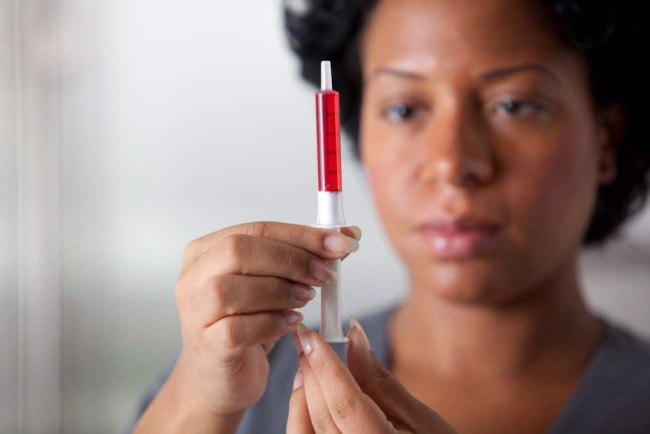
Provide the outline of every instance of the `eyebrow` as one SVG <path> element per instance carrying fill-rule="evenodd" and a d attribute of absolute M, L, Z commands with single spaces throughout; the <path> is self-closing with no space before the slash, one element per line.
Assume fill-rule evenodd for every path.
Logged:
<path fill-rule="evenodd" d="M 377 68 L 371 73 L 366 77 L 364 81 L 367 82 L 371 79 L 378 75 L 384 74 L 393 75 L 403 78 L 417 80 L 426 80 L 427 78 L 423 75 L 413 72 L 392 68 Z"/>
<path fill-rule="evenodd" d="M 524 64 L 503 68 L 485 72 L 479 76 L 482 81 L 495 81 L 507 78 L 518 73 L 529 72 L 537 72 L 547 76 L 558 82 L 560 81 L 556 74 L 555 74 L 549 69 L 538 64 Z"/>
<path fill-rule="evenodd" d="M 524 64 L 487 71 L 479 75 L 480 81 L 498 81 L 519 73 L 530 72 L 537 72 L 547 76 L 559 82 L 559 78 L 549 69 L 541 65 L 535 64 Z M 364 81 L 366 82 L 378 75 L 385 74 L 397 76 L 403 78 L 421 81 L 429 79 L 425 75 L 409 71 L 392 68 L 378 68 L 368 75 Z"/>

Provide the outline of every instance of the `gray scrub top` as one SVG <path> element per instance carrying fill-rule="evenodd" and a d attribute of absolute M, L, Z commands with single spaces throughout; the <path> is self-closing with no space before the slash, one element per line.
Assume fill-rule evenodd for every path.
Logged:
<path fill-rule="evenodd" d="M 606 321 L 606 335 L 586 369 L 574 393 L 549 430 L 550 434 L 600 433 L 605 434 L 650 434 L 650 344 L 610 321 Z M 269 355 L 271 368 L 265 392 L 259 402 L 247 411 L 238 430 L 238 434 L 279 434 L 285 432 L 289 398 L 292 392 L 293 379 L 298 366 L 296 352 L 290 336 L 284 336 Z M 387 366 L 391 365 L 388 337 L 388 319 L 394 308 L 390 308 L 360 319 L 375 354 Z M 136 415 L 141 415 L 161 387 L 170 372 L 169 368 L 143 400 Z M 344 345 L 335 343 L 334 348 L 344 360 Z"/>

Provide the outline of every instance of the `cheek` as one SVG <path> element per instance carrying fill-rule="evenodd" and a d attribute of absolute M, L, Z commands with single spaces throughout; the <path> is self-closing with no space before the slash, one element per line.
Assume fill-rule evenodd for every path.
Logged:
<path fill-rule="evenodd" d="M 366 119 L 367 115 L 365 110 L 362 110 L 360 137 L 360 152 L 362 162 L 375 204 L 379 212 L 383 223 L 383 210 L 390 199 L 386 197 L 385 193 L 390 186 L 386 172 L 387 169 L 385 159 L 382 155 L 377 153 L 375 144 L 378 139 L 373 133 L 373 128 Z"/>
<path fill-rule="evenodd" d="M 530 152 L 518 156 L 517 161 L 509 161 L 509 177 L 506 182 L 510 191 L 510 210 L 517 215 L 514 219 L 524 226 L 518 228 L 527 239 L 525 248 L 534 251 L 535 245 L 547 250 L 552 246 L 567 248 L 571 245 L 578 248 L 592 212 L 597 188 L 597 161 L 596 146 L 588 125 L 584 125 L 584 129 L 572 127 L 560 127 L 545 133 L 544 137 L 531 138 Z"/>
<path fill-rule="evenodd" d="M 362 162 L 379 216 L 387 236 L 393 245 L 399 250 L 405 234 L 404 222 L 408 220 L 409 214 L 413 212 L 413 204 L 409 197 L 409 193 L 413 188 L 412 181 L 409 177 L 410 167 L 412 163 L 402 157 L 394 151 L 395 147 L 385 143 L 385 138 L 379 137 L 371 131 L 365 132 L 362 129 L 361 142 Z"/>
<path fill-rule="evenodd" d="M 397 217 L 399 210 L 404 208 L 399 206 L 400 198 L 403 191 L 403 182 L 400 182 L 400 172 L 403 167 L 390 160 L 385 155 L 374 150 L 367 152 L 364 158 L 364 165 L 375 203 L 383 223 L 388 230 L 391 220 Z"/>

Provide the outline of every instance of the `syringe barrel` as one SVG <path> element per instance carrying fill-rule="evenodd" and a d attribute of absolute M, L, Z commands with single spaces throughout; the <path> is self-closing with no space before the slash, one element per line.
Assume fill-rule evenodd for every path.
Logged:
<path fill-rule="evenodd" d="M 318 190 L 318 207 L 317 226 L 323 227 L 339 231 L 345 224 L 343 213 L 342 196 L 341 159 L 339 111 L 339 94 L 332 89 L 331 65 L 329 61 L 323 61 L 321 65 L 322 69 L 322 89 L 315 95 L 316 109 L 317 138 Z M 329 342 L 346 342 L 347 339 L 343 333 L 340 315 L 340 260 L 332 260 L 331 265 L 335 272 L 335 277 L 321 287 L 321 325 L 320 334 Z"/>
<path fill-rule="evenodd" d="M 342 188 L 341 163 L 340 131 L 339 122 L 339 96 L 338 92 L 331 90 L 317 92 L 315 97 L 316 101 L 317 140 L 318 160 L 318 188 L 319 192 L 340 192 Z"/>
<path fill-rule="evenodd" d="M 340 303 L 340 260 L 334 260 L 329 264 L 337 276 L 334 279 L 321 287 L 321 315 L 320 334 L 327 342 L 334 343 L 340 343 L 349 341 L 343 332 L 340 312 L 341 308 Z"/>
<path fill-rule="evenodd" d="M 336 229 L 346 225 L 343 211 L 342 198 L 342 192 L 340 191 L 331 192 L 323 191 L 319 191 L 318 195 L 317 226 L 332 228 Z"/>

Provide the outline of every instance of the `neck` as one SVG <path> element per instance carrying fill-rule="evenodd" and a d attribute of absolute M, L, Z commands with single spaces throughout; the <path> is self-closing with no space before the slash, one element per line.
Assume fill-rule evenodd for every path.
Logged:
<path fill-rule="evenodd" d="M 586 307 L 579 287 L 576 258 L 573 264 L 567 264 L 564 270 L 535 289 L 527 291 L 528 295 L 518 300 L 498 306 L 483 306 L 457 302 L 440 297 L 435 292 L 413 284 L 411 295 L 395 315 L 391 324 L 391 338 L 396 362 L 416 370 L 421 368 L 448 376 L 475 374 L 494 379 L 522 375 L 575 375 L 581 372 L 602 337 L 603 325 Z"/>

